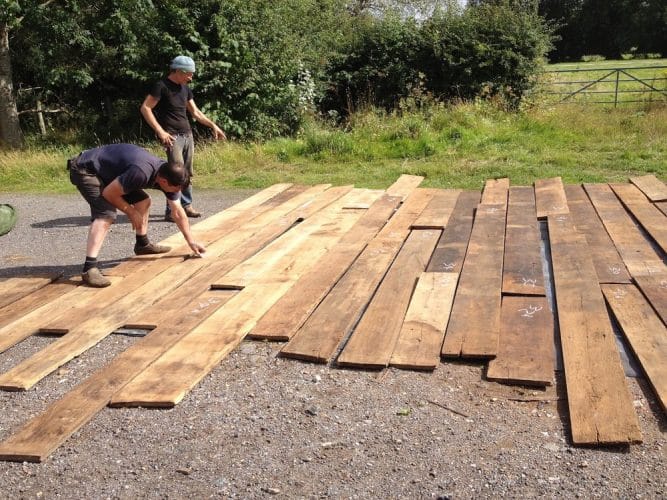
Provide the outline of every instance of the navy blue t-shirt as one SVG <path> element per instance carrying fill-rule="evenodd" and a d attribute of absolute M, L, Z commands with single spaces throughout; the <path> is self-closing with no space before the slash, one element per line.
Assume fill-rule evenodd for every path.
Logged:
<path fill-rule="evenodd" d="M 146 150 L 138 146 L 130 144 L 112 144 L 83 151 L 77 161 L 79 166 L 95 172 L 107 185 L 117 178 L 123 189 L 124 194 L 143 189 L 150 188 L 161 189 L 156 182 L 158 171 L 166 161 L 153 155 Z M 176 200 L 180 198 L 180 192 L 168 193 L 163 191 L 166 197 L 171 200 Z"/>

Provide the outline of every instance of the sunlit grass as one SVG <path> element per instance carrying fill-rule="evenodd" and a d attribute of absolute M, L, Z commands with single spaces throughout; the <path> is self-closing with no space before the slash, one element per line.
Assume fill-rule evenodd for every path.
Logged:
<path fill-rule="evenodd" d="M 263 188 L 276 183 L 289 182 L 311 185 L 320 183 L 353 184 L 359 187 L 386 188 L 403 173 L 425 176 L 424 186 L 480 189 L 489 178 L 508 177 L 513 185 L 531 185 L 536 179 L 560 176 L 567 183 L 590 182 L 623 182 L 630 176 L 652 173 L 667 181 L 667 107 L 654 107 L 643 110 L 603 108 L 592 106 L 544 106 L 519 113 L 507 113 L 489 104 L 479 102 L 452 106 L 435 105 L 425 110 L 393 114 L 372 110 L 356 113 L 343 128 L 335 128 L 313 120 L 297 137 L 275 139 L 265 143 L 199 142 L 196 147 L 194 184 L 198 188 Z M 5 151 L 0 160 L 1 190 L 32 192 L 74 192 L 65 170 L 65 160 L 79 151 L 81 147 L 43 148 L 32 147 L 18 151 Z M 148 144 L 151 151 L 159 156 L 163 153 L 156 144 Z"/>

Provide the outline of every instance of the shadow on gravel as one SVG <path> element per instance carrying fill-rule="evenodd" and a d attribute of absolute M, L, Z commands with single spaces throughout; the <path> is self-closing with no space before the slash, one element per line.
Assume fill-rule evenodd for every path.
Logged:
<path fill-rule="evenodd" d="M 75 227 L 86 226 L 90 224 L 90 216 L 78 216 L 76 217 L 67 217 L 49 220 L 35 223 L 31 224 L 31 227 L 36 228 L 60 228 Z"/>

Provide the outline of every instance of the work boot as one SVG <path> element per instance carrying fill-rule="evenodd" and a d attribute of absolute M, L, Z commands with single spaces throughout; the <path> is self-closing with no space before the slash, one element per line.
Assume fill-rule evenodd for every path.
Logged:
<path fill-rule="evenodd" d="M 102 275 L 101 271 L 97 267 L 93 267 L 87 271 L 82 273 L 82 279 L 85 284 L 91 287 L 99 288 L 103 288 L 111 285 L 111 281 Z"/>
<path fill-rule="evenodd" d="M 191 205 L 186 205 L 188 206 L 183 207 L 185 212 L 188 217 L 193 218 L 197 218 L 201 217 L 202 213 L 194 209 Z"/>
<path fill-rule="evenodd" d="M 150 243 L 142 247 L 135 243 L 134 251 L 136 255 L 143 255 L 160 254 L 168 252 L 171 250 L 171 247 Z"/>

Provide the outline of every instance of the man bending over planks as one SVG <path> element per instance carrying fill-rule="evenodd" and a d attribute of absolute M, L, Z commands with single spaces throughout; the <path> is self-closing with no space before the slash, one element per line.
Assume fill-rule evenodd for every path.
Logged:
<path fill-rule="evenodd" d="M 88 235 L 85 261 L 82 274 L 83 281 L 90 287 L 108 287 L 111 283 L 101 272 L 97 266 L 97 257 L 107 234 L 117 215 L 117 209 L 125 213 L 131 222 L 136 234 L 135 254 L 142 255 L 167 253 L 170 247 L 150 243 L 147 235 L 149 211 L 152 199 L 143 189 L 154 188 L 164 192 L 176 223 L 195 255 L 201 255 L 206 248 L 194 241 L 187 216 L 180 202 L 180 190 L 189 183 L 189 175 L 183 164 L 178 162 L 169 163 L 151 154 L 143 148 L 130 144 L 111 144 L 87 150 L 67 162 L 70 179 L 91 207 L 91 223 Z"/>

